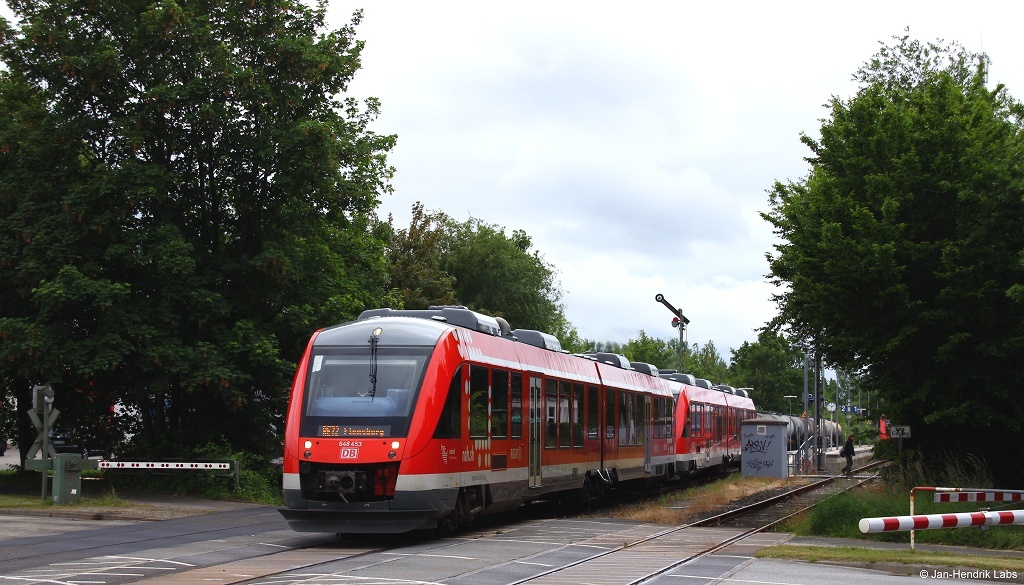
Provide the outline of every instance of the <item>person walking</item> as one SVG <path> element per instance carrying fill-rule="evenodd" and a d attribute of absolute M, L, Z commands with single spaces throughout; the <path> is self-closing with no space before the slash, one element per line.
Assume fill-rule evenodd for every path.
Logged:
<path fill-rule="evenodd" d="M 846 460 L 846 465 L 842 470 L 843 475 L 848 475 L 852 470 L 854 452 L 854 435 L 852 432 L 848 437 L 840 453 Z"/>

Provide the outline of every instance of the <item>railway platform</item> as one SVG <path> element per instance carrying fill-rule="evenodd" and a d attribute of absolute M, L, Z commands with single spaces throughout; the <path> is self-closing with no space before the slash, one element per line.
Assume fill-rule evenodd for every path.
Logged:
<path fill-rule="evenodd" d="M 839 455 L 840 450 L 837 446 L 824 450 L 824 469 L 820 472 L 831 475 L 838 475 L 846 463 L 845 458 Z M 803 454 L 801 451 L 789 451 L 790 475 L 804 475 L 811 472 L 812 467 L 809 463 L 801 466 L 801 458 Z M 855 454 L 853 458 L 854 469 L 865 465 L 874 457 L 873 448 L 867 445 L 855 446 Z"/>

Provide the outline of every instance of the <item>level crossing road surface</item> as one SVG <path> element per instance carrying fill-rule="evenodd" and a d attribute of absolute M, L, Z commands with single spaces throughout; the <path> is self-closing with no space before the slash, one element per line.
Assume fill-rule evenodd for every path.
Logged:
<path fill-rule="evenodd" d="M 107 521 L 60 517 L 33 518 L 7 514 L 0 516 L 0 584 L 105 584 L 140 583 L 155 585 L 206 583 L 225 585 L 238 583 L 276 585 L 329 583 L 353 585 L 388 584 L 502 585 L 523 582 L 541 584 L 593 583 L 597 585 L 626 584 L 635 576 L 675 562 L 708 543 L 723 540 L 728 528 L 697 528 L 682 530 L 668 539 L 597 556 L 666 527 L 612 519 L 583 518 L 507 521 L 447 538 L 373 537 L 339 539 L 331 535 L 293 533 L 274 507 L 239 504 L 237 508 L 159 521 Z M 791 540 L 791 534 L 763 532 L 714 554 L 688 562 L 648 581 L 652 585 L 693 585 L 711 583 L 746 585 L 808 585 L 833 582 L 877 584 L 890 583 L 944 584 L 993 583 L 988 580 L 893 575 L 886 572 L 818 564 L 753 558 L 758 548 Z M 34 522 L 46 528 L 33 535 L 24 528 Z M 551 571 L 581 563 L 559 572 Z"/>
<path fill-rule="evenodd" d="M 629 584 L 629 576 L 651 570 L 650 563 L 672 564 L 703 543 L 717 540 L 722 529 L 689 528 L 670 539 L 644 547 L 630 548 L 556 572 L 552 571 L 611 550 L 642 534 L 661 531 L 666 527 L 599 518 L 518 521 L 513 514 L 483 528 L 440 539 L 399 537 L 339 538 L 329 535 L 296 533 L 290 530 L 274 506 L 170 498 L 128 498 L 132 505 L 96 512 L 86 507 L 73 506 L 32 511 L 0 510 L 0 583 L 90 585 L 136 583 L 159 585 L 206 583 L 218 585 L 245 584 L 287 585 L 324 583 L 410 585 L 501 585 L 527 581 L 533 584 L 593 583 L 597 585 Z M 759 547 L 800 541 L 787 534 L 762 534 L 674 568 L 646 582 L 652 585 L 696 585 L 710 583 L 745 585 L 816 585 L 822 583 L 915 583 L 919 585 L 1024 582 L 1024 573 L 1016 579 L 973 579 L 963 574 L 937 574 L 934 569 L 914 568 L 911 575 L 894 575 L 888 572 L 815 563 L 753 558 Z M 0 458 L 2 468 L 18 463 L 15 449 Z M 866 543 L 848 541 L 842 544 L 857 546 Z M 806 544 L 824 544 L 820 539 Z"/>

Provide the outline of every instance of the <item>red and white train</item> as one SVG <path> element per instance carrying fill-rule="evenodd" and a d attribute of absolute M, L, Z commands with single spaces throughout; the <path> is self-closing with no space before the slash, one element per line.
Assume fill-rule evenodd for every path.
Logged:
<path fill-rule="evenodd" d="M 282 513 L 294 531 L 347 533 L 398 532 L 440 526 L 453 528 L 469 524 L 475 516 L 506 511 L 534 499 L 600 497 L 608 489 L 627 482 L 652 483 L 739 460 L 739 421 L 755 416 L 753 402 L 741 392 L 699 387 L 701 381 L 679 374 L 662 375 L 648 364 L 632 364 L 615 354 L 573 355 L 563 352 L 554 336 L 531 330 L 510 331 L 506 322 L 459 307 L 436 307 L 426 310 L 367 310 L 355 321 L 315 332 L 294 377 L 286 423 Z"/>

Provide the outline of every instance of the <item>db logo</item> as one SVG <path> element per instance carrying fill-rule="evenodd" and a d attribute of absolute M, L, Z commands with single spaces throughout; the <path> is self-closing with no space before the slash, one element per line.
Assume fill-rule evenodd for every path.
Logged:
<path fill-rule="evenodd" d="M 342 448 L 340 452 L 340 459 L 354 459 L 358 458 L 358 448 Z"/>

